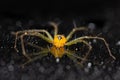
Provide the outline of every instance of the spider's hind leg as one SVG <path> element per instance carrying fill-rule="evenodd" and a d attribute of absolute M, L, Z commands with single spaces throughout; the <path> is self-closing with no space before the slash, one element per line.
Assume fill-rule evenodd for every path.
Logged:
<path fill-rule="evenodd" d="M 82 42 L 86 45 L 88 46 L 88 50 L 85 55 L 83 59 L 85 59 L 80 62 L 83 63 L 87 60 L 87 59 L 89 55 L 91 50 L 92 50 L 92 46 L 87 42 L 84 40 L 80 41 Z"/>
<path fill-rule="evenodd" d="M 110 56 L 111 57 L 115 60 L 116 58 L 111 52 L 111 51 L 107 42 L 104 38 L 95 36 L 96 37 L 88 36 L 79 37 L 82 39 L 97 39 L 103 41 L 107 49 Z"/>
<path fill-rule="evenodd" d="M 83 66 L 83 62 L 81 61 L 85 61 L 85 59 L 77 55 L 76 54 L 75 52 L 71 51 L 66 51 L 66 55 L 74 62 L 78 64 L 76 65 L 80 65 L 82 67 Z"/>
<path fill-rule="evenodd" d="M 40 50 L 40 52 L 35 52 L 31 54 L 27 55 L 31 57 L 31 59 L 30 59 L 21 65 L 23 69 L 24 67 L 24 66 L 38 59 L 40 59 L 45 56 L 50 52 L 49 48 L 44 48 L 40 46 L 38 46 L 29 42 L 26 43 L 26 44 L 36 48 Z"/>
<path fill-rule="evenodd" d="M 31 58 L 26 54 L 24 42 L 23 37 L 26 35 L 24 34 L 20 36 L 21 41 L 22 53 L 26 58 L 30 60 Z"/>
<path fill-rule="evenodd" d="M 67 46 L 74 45 L 72 44 L 82 43 L 86 45 L 87 47 L 88 45 L 88 50 L 85 55 L 81 60 L 81 63 L 84 63 L 87 59 L 89 55 L 91 50 L 92 50 L 92 46 L 86 41 L 82 39 L 76 38 L 78 39 L 75 39 L 71 41 L 66 43 Z"/>
<path fill-rule="evenodd" d="M 18 34 L 21 32 L 17 31 L 19 32 L 11 32 L 11 34 L 15 35 L 15 39 L 14 48 L 16 51 L 17 52 L 19 52 L 18 48 L 17 50 L 17 46 Z"/>
<path fill-rule="evenodd" d="M 47 49 L 41 51 L 37 53 L 33 53 L 33 54 L 29 56 L 36 56 L 32 58 L 27 61 L 20 66 L 23 68 L 24 68 L 24 66 L 38 59 L 40 59 L 45 56 L 47 56 L 48 52 L 49 54 L 49 49 L 45 48 Z"/>

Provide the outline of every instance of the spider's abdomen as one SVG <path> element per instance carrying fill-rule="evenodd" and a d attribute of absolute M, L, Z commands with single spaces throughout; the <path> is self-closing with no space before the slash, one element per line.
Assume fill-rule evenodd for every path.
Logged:
<path fill-rule="evenodd" d="M 55 37 L 54 35 L 53 45 L 57 47 L 57 48 L 64 47 L 64 46 L 66 42 L 66 38 L 62 35 L 56 35 Z"/>
<path fill-rule="evenodd" d="M 50 49 L 51 53 L 53 54 L 55 58 L 61 58 L 65 53 L 64 47 L 58 48 L 54 46 L 53 45 Z"/>

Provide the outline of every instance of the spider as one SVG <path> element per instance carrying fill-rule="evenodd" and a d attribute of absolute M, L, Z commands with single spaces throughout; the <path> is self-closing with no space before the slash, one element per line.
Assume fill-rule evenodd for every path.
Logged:
<path fill-rule="evenodd" d="M 79 59 L 82 61 L 85 61 L 90 53 L 91 49 L 92 51 L 92 46 L 85 40 L 93 39 L 97 39 L 103 41 L 107 49 L 110 56 L 114 59 L 116 59 L 112 54 L 108 45 L 108 44 L 104 38 L 96 36 L 83 36 L 70 40 L 75 32 L 83 30 L 87 30 L 87 28 L 83 27 L 77 27 L 73 28 L 71 32 L 65 37 L 64 35 L 58 34 L 58 24 L 57 24 L 53 22 L 48 23 L 54 28 L 54 34 L 53 38 L 52 36 L 47 30 L 41 29 L 36 29 L 26 30 L 14 32 L 11 33 L 14 34 L 16 38 L 15 37 L 15 42 L 14 47 L 18 53 L 17 45 L 16 47 L 16 45 L 19 38 L 21 41 L 22 54 L 29 60 L 23 64 L 23 66 L 39 58 L 43 58 L 41 57 L 48 55 L 46 54 L 50 53 L 55 57 L 57 62 L 59 62 L 59 58 L 61 58 L 64 56 L 62 55 L 67 55 L 68 57 L 74 61 L 78 61 L 76 60 Z M 51 44 L 53 45 L 51 47 L 43 48 L 34 44 L 28 43 L 30 45 L 34 47 L 42 49 L 41 50 L 41 51 L 37 53 L 33 53 L 33 55 L 38 55 L 34 58 L 31 58 L 30 55 L 27 54 L 25 48 L 24 36 L 31 36 L 38 37 L 42 39 Z M 74 44 L 78 44 L 76 43 L 82 43 L 86 45 L 88 47 L 88 51 L 87 52 L 83 58 L 75 54 L 75 52 L 70 50 L 65 49 L 65 46 L 70 46 Z M 44 35 L 45 34 L 47 35 Z"/>

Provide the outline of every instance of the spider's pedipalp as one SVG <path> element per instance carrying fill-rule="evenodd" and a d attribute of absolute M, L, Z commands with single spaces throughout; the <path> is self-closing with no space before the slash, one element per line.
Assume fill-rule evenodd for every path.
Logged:
<path fill-rule="evenodd" d="M 58 25 L 60 25 L 53 22 L 49 22 L 50 25 L 54 27 L 54 36 L 58 34 Z"/>

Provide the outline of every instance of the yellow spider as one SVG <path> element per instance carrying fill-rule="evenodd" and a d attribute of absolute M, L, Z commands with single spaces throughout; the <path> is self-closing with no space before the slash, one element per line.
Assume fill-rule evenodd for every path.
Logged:
<path fill-rule="evenodd" d="M 50 22 L 50 25 L 54 27 L 54 34 L 53 38 L 52 35 L 46 30 L 42 29 L 38 30 L 39 29 L 26 30 L 14 32 L 12 33 L 16 36 L 15 41 L 15 43 L 14 48 L 18 51 L 17 47 L 16 49 L 17 40 L 20 39 L 21 41 L 22 54 L 27 58 L 28 58 L 28 61 L 23 64 L 23 66 L 30 62 L 31 62 L 39 58 L 43 58 L 41 57 L 48 55 L 46 54 L 50 53 L 57 59 L 55 60 L 59 62 L 59 58 L 60 58 L 64 55 L 66 55 L 71 59 L 75 61 L 77 61 L 77 59 L 80 59 L 81 61 L 85 61 L 89 54 L 92 48 L 92 46 L 87 42 L 84 40 L 91 39 L 98 39 L 103 41 L 104 42 L 110 56 L 114 59 L 116 59 L 112 54 L 109 48 L 108 44 L 104 38 L 96 36 L 82 36 L 77 38 L 70 41 L 70 39 L 71 39 L 73 35 L 76 31 L 87 30 L 87 28 L 83 27 L 81 27 L 77 28 L 77 27 L 72 29 L 72 30 L 68 35 L 66 38 L 64 35 L 58 34 L 58 27 L 57 27 L 58 25 L 56 23 L 52 22 Z M 37 55 L 37 56 L 31 59 L 31 58 L 27 53 L 26 55 L 25 45 L 24 45 L 25 43 L 23 38 L 25 37 L 23 36 L 31 36 L 38 37 L 46 41 L 47 42 L 52 44 L 52 47 L 44 48 L 42 48 L 34 44 L 28 43 L 30 45 L 34 47 L 42 49 L 41 50 L 41 51 L 37 53 L 33 53 L 33 55 Z M 79 56 L 75 54 L 75 52 L 68 50 L 65 49 L 65 46 L 69 46 L 74 44 L 78 44 L 76 43 L 82 43 L 86 45 L 87 47 L 88 45 L 88 50 L 84 57 L 82 58 Z M 44 35 L 43 34 L 43 33 L 47 35 L 46 36 Z"/>

